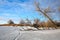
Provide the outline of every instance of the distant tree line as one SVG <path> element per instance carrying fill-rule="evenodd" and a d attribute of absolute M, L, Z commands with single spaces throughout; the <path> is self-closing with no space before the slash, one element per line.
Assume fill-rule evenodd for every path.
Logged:
<path fill-rule="evenodd" d="M 53 24 L 51 24 L 53 23 L 49 20 L 41 22 L 39 19 L 34 19 L 33 23 L 32 21 L 28 19 L 24 20 L 22 18 L 18 24 L 24 26 L 31 26 L 37 28 L 37 29 L 41 27 L 46 27 L 47 28 L 56 26 Z M 10 24 L 17 24 L 15 23 L 11 20 L 9 20 L 8 23 L 8 24 L 12 25 Z M 55 22 L 58 28 L 60 26 L 60 22 L 55 21 Z"/>

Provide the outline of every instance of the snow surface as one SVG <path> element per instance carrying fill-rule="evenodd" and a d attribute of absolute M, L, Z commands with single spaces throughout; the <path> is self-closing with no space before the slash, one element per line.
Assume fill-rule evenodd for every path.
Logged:
<path fill-rule="evenodd" d="M 32 31 L 20 31 L 23 30 L 30 29 L 30 27 L 24 28 L 26 27 L 7 27 L 3 26 L 5 27 L 0 26 L 0 40 L 60 40 L 60 29 L 52 30 L 44 30 Z M 38 30 L 34 28 L 33 28 L 31 29 Z"/>

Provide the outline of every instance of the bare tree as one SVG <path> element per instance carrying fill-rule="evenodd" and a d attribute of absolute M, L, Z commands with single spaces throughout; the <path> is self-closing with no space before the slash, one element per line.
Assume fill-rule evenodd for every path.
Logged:
<path fill-rule="evenodd" d="M 22 19 L 21 19 L 19 24 L 25 24 L 25 21 Z"/>
<path fill-rule="evenodd" d="M 60 14 L 60 7 L 57 8 L 57 9 Z"/>
<path fill-rule="evenodd" d="M 34 23 L 37 24 L 41 21 L 38 19 L 34 19 Z"/>
<path fill-rule="evenodd" d="M 26 20 L 26 24 L 31 25 L 31 21 L 27 18 Z"/>
<path fill-rule="evenodd" d="M 14 24 L 14 23 L 11 19 L 10 21 L 9 19 L 8 24 Z"/>
<path fill-rule="evenodd" d="M 50 9 L 49 8 L 44 10 L 41 10 L 40 5 L 39 7 L 39 2 L 37 2 L 35 1 L 36 10 L 40 13 L 41 13 L 51 21 L 55 26 L 56 27 L 57 26 L 54 22 L 46 13 L 50 12 Z"/>
<path fill-rule="evenodd" d="M 39 29 L 39 24 L 40 26 L 39 22 L 40 24 L 40 20 L 38 19 L 34 19 L 34 21 L 33 26 L 38 29 Z"/>

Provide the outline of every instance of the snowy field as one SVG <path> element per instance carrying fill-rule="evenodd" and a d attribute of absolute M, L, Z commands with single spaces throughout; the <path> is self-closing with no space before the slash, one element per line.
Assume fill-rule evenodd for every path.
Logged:
<path fill-rule="evenodd" d="M 24 28 L 26 27 L 11 27 L 13 26 L 9 27 L 4 27 L 6 26 L 2 27 L 0 25 L 0 40 L 60 40 L 60 29 L 52 30 L 38 30 L 38 32 L 36 28 L 31 28 L 32 29 L 37 31 L 31 31 L 33 30 L 29 31 L 20 31 L 22 30 L 31 29 L 29 28 L 31 27 Z"/>

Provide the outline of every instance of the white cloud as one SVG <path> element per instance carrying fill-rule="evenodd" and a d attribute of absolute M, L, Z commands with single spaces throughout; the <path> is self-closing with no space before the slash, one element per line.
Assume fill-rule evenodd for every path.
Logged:
<path fill-rule="evenodd" d="M 5 0 L 4 1 L 0 0 L 0 5 L 5 7 L 5 5 L 9 7 L 9 9 L 7 10 L 8 9 L 4 10 L 5 11 L 10 11 L 11 12 L 12 11 L 14 13 L 4 12 L 3 11 L 3 9 L 2 11 L 3 13 L 2 16 L 0 16 L 1 17 L 2 17 L 0 21 L 0 23 L 4 22 L 5 23 L 10 19 L 11 19 L 17 23 L 18 20 L 19 22 L 20 17 L 19 19 L 18 14 L 13 14 L 16 13 L 23 12 L 24 11 L 29 12 L 27 11 L 32 11 L 33 9 L 33 5 L 29 3 L 22 3 L 12 2 L 12 3 Z"/>
<path fill-rule="evenodd" d="M 33 5 L 29 3 L 21 3 L 13 2 L 9 2 L 5 0 L 6 1 L 0 1 L 0 5 L 7 5 L 7 6 L 12 8 L 10 9 L 16 9 L 14 10 L 18 9 L 17 10 L 23 8 L 24 9 L 31 10 L 33 7 Z M 21 7 L 22 8 L 20 8 L 20 7 Z"/>
<path fill-rule="evenodd" d="M 1 15 L 5 16 L 10 16 L 12 14 L 7 13 L 5 13 Z"/>

